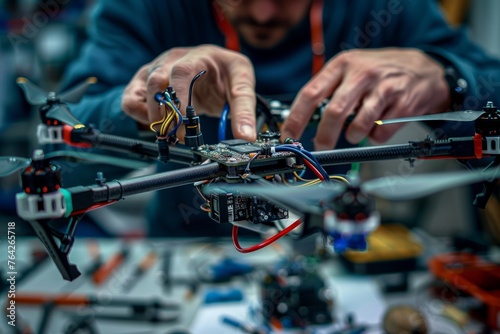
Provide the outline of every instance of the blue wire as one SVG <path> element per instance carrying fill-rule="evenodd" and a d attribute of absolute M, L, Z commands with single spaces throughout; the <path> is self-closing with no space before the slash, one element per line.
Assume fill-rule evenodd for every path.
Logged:
<path fill-rule="evenodd" d="M 162 103 L 166 103 L 165 99 L 164 101 L 163 98 L 163 94 L 161 93 L 156 93 L 154 97 L 157 102 Z"/>
<path fill-rule="evenodd" d="M 220 142 L 226 139 L 226 129 L 228 116 L 230 111 L 229 104 L 226 102 L 223 108 L 223 110 L 220 118 L 218 132 L 218 138 L 219 142 Z"/>
<path fill-rule="evenodd" d="M 308 156 L 315 162 L 317 166 L 321 166 L 321 165 L 315 156 L 310 152 L 304 149 L 299 149 L 302 152 Z M 280 146 L 290 147 L 296 149 L 298 149 L 296 146 L 292 145 L 285 144 Z M 325 172 L 326 174 L 326 171 Z"/>
<path fill-rule="evenodd" d="M 179 119 L 179 121 L 173 129 L 169 132 L 167 136 L 169 137 L 175 135 L 178 129 L 182 123 L 183 117 L 181 113 L 172 101 L 170 97 L 167 94 L 163 95 L 161 93 L 157 93 L 156 95 L 155 93 L 155 99 L 157 102 L 166 104 L 168 102 L 172 106 L 174 110 L 177 114 Z M 166 101 L 161 98 L 165 96 Z"/>
<path fill-rule="evenodd" d="M 275 148 L 276 152 L 285 151 L 287 151 L 298 154 L 308 161 L 318 170 L 325 180 L 325 182 L 330 182 L 330 178 L 328 174 L 324 169 L 310 153 L 311 152 L 309 152 L 305 150 L 301 150 L 294 146 L 288 145 L 282 145 Z"/>
<path fill-rule="evenodd" d="M 179 120 L 175 127 L 171 130 L 168 134 L 169 137 L 176 134 L 177 131 L 180 126 L 183 122 L 183 117 L 181 113 L 176 106 L 172 104 L 172 105 L 178 116 Z"/>

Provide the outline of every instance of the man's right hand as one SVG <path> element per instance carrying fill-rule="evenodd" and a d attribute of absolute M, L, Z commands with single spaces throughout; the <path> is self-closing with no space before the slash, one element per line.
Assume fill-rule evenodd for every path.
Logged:
<path fill-rule="evenodd" d="M 141 67 L 126 87 L 122 99 L 122 110 L 131 117 L 142 124 L 147 125 L 162 118 L 158 108 L 158 104 L 154 98 L 155 94 L 163 91 L 169 86 L 173 87 L 182 103 L 181 110 L 184 114 L 188 98 L 189 86 L 193 77 L 202 70 L 207 70 L 207 74 L 198 80 L 193 91 L 192 103 L 197 113 L 215 117 L 219 117 L 226 101 L 230 104 L 232 123 L 232 132 L 235 137 L 252 141 L 256 139 L 255 118 L 256 97 L 255 92 L 255 77 L 252 64 L 244 55 L 212 45 L 204 45 L 199 47 L 185 48 L 174 48 L 163 53 L 151 62 Z"/>

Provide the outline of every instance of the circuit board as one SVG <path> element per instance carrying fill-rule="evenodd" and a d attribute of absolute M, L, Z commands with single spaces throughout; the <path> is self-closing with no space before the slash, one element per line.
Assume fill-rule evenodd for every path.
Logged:
<path fill-rule="evenodd" d="M 212 209 L 209 216 L 215 221 L 219 223 L 231 223 L 241 221 L 249 221 L 253 223 L 264 223 L 288 218 L 289 215 L 288 210 L 276 205 L 261 199 L 256 196 L 247 196 L 224 192 L 225 191 L 216 191 L 210 195 L 210 206 Z"/>
<path fill-rule="evenodd" d="M 224 166 L 228 169 L 228 174 L 241 175 L 251 162 L 252 173 L 263 176 L 301 171 L 305 169 L 302 159 L 291 152 L 275 152 L 271 153 L 273 147 L 280 145 L 278 139 L 264 137 L 254 142 L 238 139 L 225 140 L 216 145 L 203 145 L 193 151 L 195 155 L 198 155 L 202 161 L 207 160 L 215 161 Z"/>

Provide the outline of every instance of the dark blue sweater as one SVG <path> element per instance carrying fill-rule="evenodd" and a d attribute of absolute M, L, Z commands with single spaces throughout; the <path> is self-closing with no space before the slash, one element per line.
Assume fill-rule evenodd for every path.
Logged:
<path fill-rule="evenodd" d="M 219 30 L 212 14 L 210 0 L 166 0 L 122 1 L 100 0 L 94 12 L 90 28 L 90 37 L 79 59 L 70 67 L 65 80 L 65 86 L 71 86 L 90 76 L 97 76 L 98 82 L 78 105 L 72 106 L 74 115 L 85 124 L 93 123 L 105 133 L 134 137 L 138 135 L 137 124 L 120 110 L 121 96 L 124 88 L 138 69 L 164 51 L 174 47 L 207 44 L 224 45 L 224 36 Z M 323 22 L 325 39 L 325 52 L 327 60 L 345 49 L 363 48 L 404 47 L 421 49 L 445 64 L 454 66 L 468 82 L 470 95 L 465 100 L 465 109 L 480 109 L 487 99 L 498 103 L 500 95 L 500 65 L 467 39 L 463 31 L 453 30 L 447 26 L 434 0 L 324 0 Z M 253 63 L 256 75 L 256 91 L 263 95 L 280 97 L 285 96 L 293 97 L 310 78 L 312 60 L 309 17 L 305 18 L 278 46 L 266 50 L 252 48 L 241 41 L 242 52 L 250 58 Z M 199 208 L 200 201 L 194 200 L 195 192 L 191 186 L 158 192 L 149 212 L 150 234 L 157 236 L 218 234 L 229 229 L 207 221 L 206 215 Z M 85 167 L 64 173 L 65 186 L 92 182 L 96 171 Z M 216 119 L 205 119 L 202 124 L 206 142 L 216 142 Z M 121 170 L 100 167 L 109 179 L 121 177 Z M 313 133 L 307 133 L 302 140 L 308 147 Z M 166 168 L 177 168 L 173 163 Z M 165 166 L 158 166 L 158 170 L 164 170 Z"/>

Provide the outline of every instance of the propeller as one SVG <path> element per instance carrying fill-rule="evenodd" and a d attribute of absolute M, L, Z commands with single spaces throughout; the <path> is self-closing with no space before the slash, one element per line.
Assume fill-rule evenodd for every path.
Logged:
<path fill-rule="evenodd" d="M 72 115 L 65 103 L 75 103 L 79 101 L 89 86 L 97 82 L 97 78 L 93 77 L 89 78 L 75 87 L 58 95 L 54 92 L 48 92 L 31 83 L 28 79 L 21 77 L 16 80 L 23 91 L 28 102 L 34 106 L 47 106 L 46 113 L 43 117 L 57 120 L 67 125 L 74 126 L 81 123 Z"/>
<path fill-rule="evenodd" d="M 450 112 L 435 114 L 426 115 L 391 119 L 384 120 L 380 120 L 374 121 L 378 125 L 383 125 L 401 123 L 423 121 L 450 121 L 467 122 L 474 121 L 484 114 L 486 111 L 477 111 L 467 110 L 465 111 L 460 111 Z"/>
<path fill-rule="evenodd" d="M 93 77 L 88 78 L 88 79 L 69 90 L 60 94 L 60 100 L 69 103 L 75 103 L 79 102 L 90 85 L 94 84 L 97 82 L 97 78 Z"/>
<path fill-rule="evenodd" d="M 450 172 L 446 174 L 441 173 L 437 174 L 421 174 L 409 177 L 384 177 L 368 181 L 362 185 L 362 190 L 369 194 L 390 200 L 410 200 L 422 197 L 455 187 L 486 181 L 490 181 L 500 178 L 500 168 L 496 168 L 481 172 Z"/>
<path fill-rule="evenodd" d="M 12 174 L 17 171 L 28 167 L 31 163 L 31 159 L 18 157 L 0 157 L 0 177 L 4 177 Z"/>
<path fill-rule="evenodd" d="M 500 179 L 500 168 L 495 168 L 482 172 L 474 172 L 466 171 L 462 172 L 423 174 L 407 177 L 384 177 L 370 180 L 360 185 L 360 189 L 367 194 L 390 200 L 411 200 L 459 186 L 497 179 Z M 266 181 L 262 180 L 253 184 L 235 184 L 228 186 L 222 186 L 218 184 L 205 186 L 204 193 L 209 195 L 211 192 L 223 190 L 227 192 L 233 192 L 237 191 L 245 195 L 262 197 L 293 210 L 305 213 L 318 214 L 322 212 L 320 205 L 342 194 L 350 187 L 359 187 L 355 185 L 351 185 L 336 183 L 331 184 L 323 183 L 317 185 L 304 187 L 299 186 L 295 187 L 271 184 Z"/>
<path fill-rule="evenodd" d="M 65 150 L 59 150 L 61 151 L 56 151 L 46 154 L 44 159 L 63 160 L 74 162 L 91 163 L 102 163 L 114 166 L 123 167 L 131 169 L 141 169 L 150 165 L 146 162 L 128 159 L 101 155 L 84 152 L 80 152 Z M 33 159 L 11 156 L 13 157 L 0 157 L 0 177 L 4 177 L 12 174 L 31 165 Z"/>
<path fill-rule="evenodd" d="M 258 180 L 253 183 L 242 184 L 222 185 L 218 183 L 212 185 L 208 185 L 203 188 L 203 192 L 207 195 L 222 190 L 226 192 L 237 192 L 251 196 L 257 196 L 279 204 L 292 210 L 302 212 L 306 212 L 314 214 L 319 214 L 323 211 L 318 207 L 318 203 L 330 197 L 345 191 L 346 186 L 339 183 L 320 184 L 319 186 L 301 187 L 292 187 L 275 184 L 271 184 L 267 181 L 262 180 Z"/>
<path fill-rule="evenodd" d="M 30 82 L 29 80 L 23 77 L 19 77 L 16 82 L 22 89 L 29 104 L 32 105 L 37 106 L 45 104 L 47 100 L 47 97 L 49 93 Z"/>
<path fill-rule="evenodd" d="M 79 124 L 81 124 L 81 122 L 76 119 L 72 114 L 66 104 L 56 104 L 46 113 L 45 117 L 58 120 L 59 121 L 63 123 L 71 126 L 74 127 Z"/>

